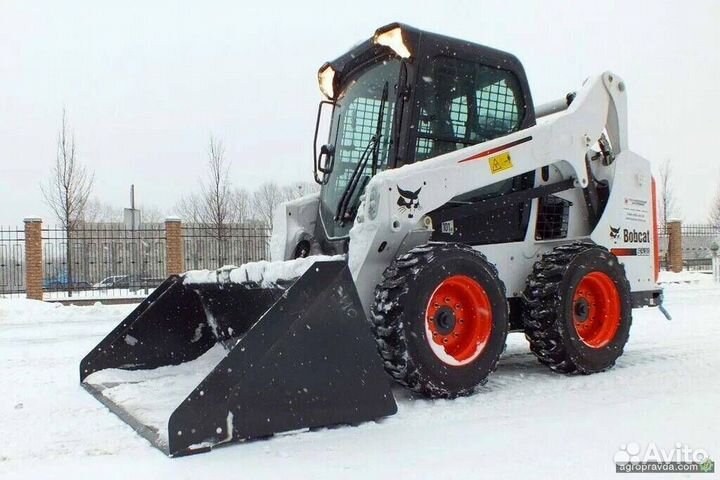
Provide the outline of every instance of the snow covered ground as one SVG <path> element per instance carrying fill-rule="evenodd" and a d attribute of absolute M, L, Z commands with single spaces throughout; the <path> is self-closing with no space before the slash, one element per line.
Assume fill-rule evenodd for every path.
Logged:
<path fill-rule="evenodd" d="M 133 305 L 72 307 L 21 300 L 0 300 L 0 478 L 166 478 L 170 479 L 298 477 L 315 478 L 357 477 L 432 478 L 494 477 L 503 478 L 606 478 L 615 476 L 613 458 L 621 444 L 653 442 L 669 450 L 678 442 L 706 450 L 715 461 L 720 457 L 720 347 L 720 288 L 701 273 L 666 276 L 666 306 L 675 318 L 669 323 L 655 310 L 635 311 L 630 343 L 614 370 L 591 376 L 561 376 L 536 363 L 521 334 L 512 334 L 500 366 L 487 385 L 473 396 L 453 401 L 412 400 L 404 390 L 396 389 L 400 412 L 395 416 L 361 425 L 281 436 L 273 439 L 226 446 L 205 454 L 175 459 L 166 458 L 78 385 L 78 361 L 132 309 Z"/>

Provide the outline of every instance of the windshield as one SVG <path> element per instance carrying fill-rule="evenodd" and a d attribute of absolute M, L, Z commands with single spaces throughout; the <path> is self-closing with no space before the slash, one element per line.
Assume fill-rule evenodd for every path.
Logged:
<path fill-rule="evenodd" d="M 321 214 L 328 238 L 345 237 L 352 225 L 352 221 L 341 224 L 335 220 L 338 204 L 346 191 L 353 173 L 363 159 L 363 155 L 369 145 L 374 151 L 373 140 L 379 128 L 380 135 L 376 151 L 369 152 L 370 158 L 357 174 L 357 187 L 349 199 L 344 200 L 348 205 L 347 211 L 352 212 L 356 206 L 363 186 L 372 175 L 374 165 L 379 172 L 386 168 L 392 139 L 393 116 L 401 63 L 397 60 L 390 60 L 378 64 L 363 72 L 357 79 L 350 82 L 340 93 L 333 114 L 329 141 L 335 145 L 335 153 L 334 166 L 327 183 L 322 187 L 321 198 Z M 387 88 L 386 100 L 381 110 L 381 105 L 386 84 Z M 382 119 L 378 126 L 382 109 Z M 375 163 L 375 152 L 378 158 Z"/>

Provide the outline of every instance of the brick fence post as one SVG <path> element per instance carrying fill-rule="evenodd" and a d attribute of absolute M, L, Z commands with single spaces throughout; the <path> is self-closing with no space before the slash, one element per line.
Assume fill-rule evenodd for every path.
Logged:
<path fill-rule="evenodd" d="M 167 275 L 176 275 L 184 272 L 184 256 L 182 236 L 182 224 L 180 219 L 176 217 L 168 217 L 165 221 L 166 243 L 166 265 Z"/>
<path fill-rule="evenodd" d="M 668 266 L 670 271 L 675 272 L 681 272 L 683 268 L 682 234 L 681 221 L 679 220 L 669 220 L 667 224 L 668 236 L 668 252 L 669 262 Z"/>
<path fill-rule="evenodd" d="M 26 296 L 28 299 L 39 300 L 43 300 L 43 270 L 42 247 L 42 219 L 33 217 L 24 219 L 25 229 L 25 274 Z"/>

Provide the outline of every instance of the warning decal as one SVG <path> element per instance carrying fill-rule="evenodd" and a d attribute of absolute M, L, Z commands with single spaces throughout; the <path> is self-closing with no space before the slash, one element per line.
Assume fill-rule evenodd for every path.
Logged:
<path fill-rule="evenodd" d="M 509 152 L 506 152 L 499 155 L 488 158 L 490 168 L 492 175 L 512 168 L 513 166 Z"/>

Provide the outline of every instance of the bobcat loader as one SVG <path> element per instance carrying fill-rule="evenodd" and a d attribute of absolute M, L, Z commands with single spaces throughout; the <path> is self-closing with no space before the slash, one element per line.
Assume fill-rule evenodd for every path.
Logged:
<path fill-rule="evenodd" d="M 501 51 L 394 23 L 377 30 L 373 37 L 320 68 L 318 78 L 322 95 L 316 123 L 314 170 L 321 192 L 282 205 L 276 212 L 271 247 L 272 261 L 171 276 L 86 356 L 79 367 L 82 385 L 157 447 L 172 456 L 205 451 L 221 443 L 337 424 L 354 424 L 394 414 L 397 408 L 390 388 L 392 379 L 427 398 L 451 398 L 469 394 L 495 370 L 509 331 L 522 331 L 539 361 L 558 373 L 593 373 L 612 368 L 628 339 L 633 307 L 661 306 L 654 186 L 649 163 L 628 147 L 626 83 L 610 71 L 587 79 L 577 91 L 548 104 L 535 107 L 520 60 Z"/>

